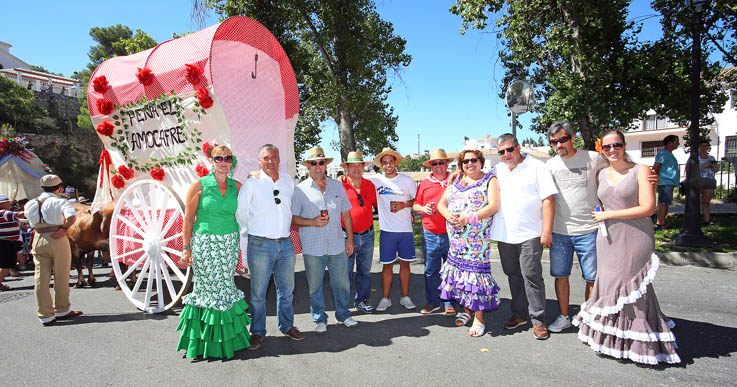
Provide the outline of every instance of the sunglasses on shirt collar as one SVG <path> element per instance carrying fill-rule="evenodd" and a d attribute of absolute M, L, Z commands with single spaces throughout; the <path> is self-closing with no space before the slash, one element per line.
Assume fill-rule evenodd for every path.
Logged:
<path fill-rule="evenodd" d="M 357 193 L 357 198 L 359 202 L 360 207 L 364 207 L 364 201 L 361 195 Z"/>
<path fill-rule="evenodd" d="M 277 205 L 281 204 L 281 200 L 278 196 L 280 192 L 280 191 L 275 189 L 273 192 L 274 198 L 274 200 Z"/>

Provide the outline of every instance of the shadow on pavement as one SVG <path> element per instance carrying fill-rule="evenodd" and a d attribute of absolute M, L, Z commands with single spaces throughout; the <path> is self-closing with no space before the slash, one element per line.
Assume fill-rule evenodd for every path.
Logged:
<path fill-rule="evenodd" d="M 671 317 L 676 325 L 673 330 L 678 346 L 678 353 L 682 361 L 682 366 L 693 364 L 695 359 L 702 358 L 708 358 L 731 357 L 733 353 L 737 352 L 737 328 L 727 327 L 704 322 L 680 319 Z"/>

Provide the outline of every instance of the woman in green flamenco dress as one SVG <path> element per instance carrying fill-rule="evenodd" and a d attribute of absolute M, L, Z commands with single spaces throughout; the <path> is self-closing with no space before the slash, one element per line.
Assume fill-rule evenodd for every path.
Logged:
<path fill-rule="evenodd" d="M 181 332 L 177 350 L 186 350 L 186 358 L 232 358 L 235 352 L 250 346 L 250 335 L 247 328 L 251 321 L 246 311 L 248 307 L 243 294 L 234 284 L 234 274 L 239 256 L 239 231 L 235 216 L 238 192 L 242 185 L 228 176 L 236 161 L 228 147 L 217 146 L 212 148 L 209 157 L 213 164 L 212 172 L 191 185 L 187 193 L 183 226 L 183 237 L 184 247 L 182 259 L 191 264 L 194 274 L 194 290 L 183 298 L 185 306 L 180 315 L 181 320 L 176 330 Z"/>

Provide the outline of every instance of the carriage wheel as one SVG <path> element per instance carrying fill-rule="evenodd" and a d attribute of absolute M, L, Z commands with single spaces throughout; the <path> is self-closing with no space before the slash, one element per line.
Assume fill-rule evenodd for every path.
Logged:
<path fill-rule="evenodd" d="M 192 274 L 190 268 L 179 263 L 182 253 L 183 240 L 182 235 L 183 207 L 181 200 L 168 187 L 157 181 L 151 180 L 143 180 L 135 183 L 126 188 L 117 200 L 111 222 L 110 237 L 111 263 L 121 290 L 136 307 L 148 313 L 158 313 L 170 309 L 179 303 L 191 284 Z M 135 282 L 128 280 L 134 273 L 138 274 Z"/>

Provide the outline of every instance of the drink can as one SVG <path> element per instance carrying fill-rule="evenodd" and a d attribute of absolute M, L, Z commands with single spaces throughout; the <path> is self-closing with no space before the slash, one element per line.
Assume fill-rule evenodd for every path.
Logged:
<path fill-rule="evenodd" d="M 602 207 L 600 206 L 595 206 L 595 207 L 594 211 L 599 212 L 603 211 Z"/>
<path fill-rule="evenodd" d="M 435 214 L 436 212 L 436 203 L 434 202 L 430 202 L 428 203 L 432 210 L 432 213 Z"/>
<path fill-rule="evenodd" d="M 321 210 L 320 213 L 321 217 L 324 218 L 328 218 L 328 210 Z"/>

